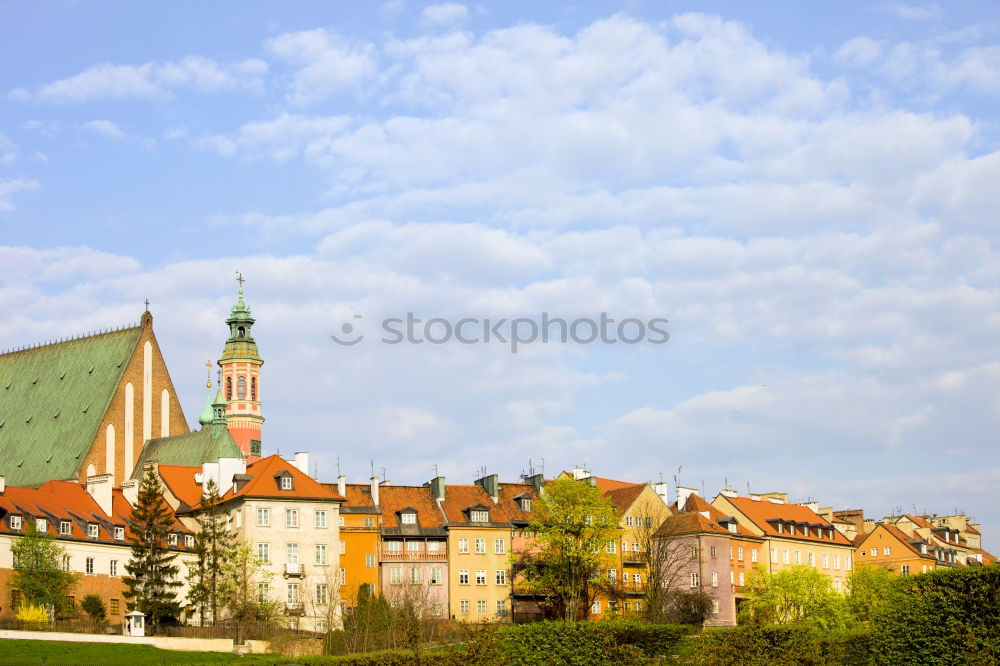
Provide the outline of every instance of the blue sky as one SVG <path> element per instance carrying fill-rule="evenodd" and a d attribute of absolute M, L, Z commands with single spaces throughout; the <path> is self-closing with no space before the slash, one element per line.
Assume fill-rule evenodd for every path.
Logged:
<path fill-rule="evenodd" d="M 322 477 L 366 478 L 371 460 L 397 483 L 422 483 L 437 465 L 452 482 L 468 482 L 482 465 L 510 479 L 544 457 L 546 473 L 584 463 L 599 475 L 640 480 L 674 476 L 713 495 L 726 479 L 739 490 L 781 490 L 834 507 L 861 506 L 877 518 L 894 510 L 969 511 L 995 533 L 1000 529 L 998 431 L 998 277 L 1000 6 L 990 2 L 912 3 L 687 2 L 439 4 L 392 0 L 385 3 L 172 3 L 169 13 L 127 2 L 0 3 L 0 263 L 0 346 L 6 347 L 136 320 L 144 297 L 151 299 L 156 329 L 190 421 L 201 409 L 204 359 L 218 357 L 237 270 L 244 272 L 264 357 L 265 448 L 313 451 Z M 533 345 L 514 356 L 502 345 L 386 346 L 369 336 L 359 347 L 339 348 L 327 336 L 358 313 L 366 325 L 411 311 L 431 316 L 661 316 L 671 319 L 668 345 Z"/>

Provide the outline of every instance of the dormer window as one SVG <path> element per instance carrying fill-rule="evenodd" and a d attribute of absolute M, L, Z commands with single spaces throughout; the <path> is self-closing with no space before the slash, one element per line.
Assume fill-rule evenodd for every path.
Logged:
<path fill-rule="evenodd" d="M 803 536 L 808 537 L 809 537 L 809 529 L 808 525 L 804 526 L 803 527 Z"/>
<path fill-rule="evenodd" d="M 789 524 L 789 534 L 791 535 L 795 535 L 795 525 L 793 524 Z"/>
<path fill-rule="evenodd" d="M 415 525 L 417 521 L 416 520 L 416 512 L 406 512 L 400 514 L 400 520 L 401 524 L 406 525 Z"/>
<path fill-rule="evenodd" d="M 474 510 L 470 512 L 470 522 L 489 522 L 489 512 L 484 510 Z"/>
<path fill-rule="evenodd" d="M 782 534 L 784 530 L 784 528 L 783 523 L 779 522 L 778 522 L 776 526 L 777 528 L 777 532 L 778 534 Z"/>
<path fill-rule="evenodd" d="M 185 548 L 192 548 L 194 545 L 194 537 L 191 535 L 185 535 Z"/>
<path fill-rule="evenodd" d="M 292 476 L 282 476 L 281 479 L 281 490 L 293 490 Z"/>
<path fill-rule="evenodd" d="M 735 534 L 737 531 L 737 526 L 736 522 L 732 521 L 730 522 L 729 522 L 727 526 L 729 531 L 730 532 Z"/>
<path fill-rule="evenodd" d="M 12 515 L 9 520 L 10 530 L 22 530 L 22 517 L 18 515 Z"/>
<path fill-rule="evenodd" d="M 88 526 L 88 538 L 97 539 L 99 535 L 99 526 L 91 522 Z"/>
<path fill-rule="evenodd" d="M 61 536 L 67 536 L 71 535 L 71 522 L 63 519 L 60 523 L 59 532 Z"/>
<path fill-rule="evenodd" d="M 168 546 L 177 546 L 178 542 L 178 535 L 175 533 L 170 533 L 168 536 Z"/>
<path fill-rule="evenodd" d="M 47 532 L 47 523 L 46 519 L 42 518 L 36 519 L 35 527 L 38 532 L 43 533 Z"/>
<path fill-rule="evenodd" d="M 114 536 L 115 540 L 122 541 L 125 539 L 125 527 L 114 527 Z"/>
<path fill-rule="evenodd" d="M 527 512 L 531 511 L 531 498 L 523 498 L 521 501 L 521 507 L 520 507 L 522 511 Z"/>

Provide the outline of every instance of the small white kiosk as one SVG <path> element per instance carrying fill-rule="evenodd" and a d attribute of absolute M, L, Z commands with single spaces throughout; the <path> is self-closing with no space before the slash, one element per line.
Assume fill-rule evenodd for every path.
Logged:
<path fill-rule="evenodd" d="M 144 629 L 145 617 L 143 613 L 136 610 L 127 613 L 124 617 L 124 635 L 139 637 L 144 636 Z"/>

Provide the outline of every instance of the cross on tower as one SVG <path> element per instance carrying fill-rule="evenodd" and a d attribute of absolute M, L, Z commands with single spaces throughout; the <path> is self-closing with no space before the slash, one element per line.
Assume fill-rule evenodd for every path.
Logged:
<path fill-rule="evenodd" d="M 210 373 L 212 365 L 211 361 L 207 360 L 205 364 L 207 374 L 206 387 L 211 389 L 211 382 Z"/>
<path fill-rule="evenodd" d="M 144 301 L 145 307 L 145 311 L 148 311 L 148 307 L 150 302 L 148 298 L 147 297 Z"/>
<path fill-rule="evenodd" d="M 236 272 L 236 280 L 239 284 L 239 292 L 241 296 L 243 292 L 243 285 L 245 281 L 244 277 L 242 276 L 241 272 Z"/>

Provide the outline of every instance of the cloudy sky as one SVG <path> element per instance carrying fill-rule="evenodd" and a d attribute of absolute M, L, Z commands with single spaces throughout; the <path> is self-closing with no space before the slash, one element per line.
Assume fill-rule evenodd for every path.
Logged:
<path fill-rule="evenodd" d="M 679 481 L 714 494 L 727 481 L 741 492 L 781 490 L 839 508 L 859 506 L 878 517 L 896 510 L 941 513 L 964 509 L 985 524 L 987 545 L 999 546 L 1000 308 L 997 210 L 1000 206 L 1000 4 L 962 0 L 947 3 L 645 2 L 438 4 L 394 0 L 378 3 L 172 3 L 167 14 L 133 2 L 0 4 L 0 287 L 0 348 L 136 321 L 148 296 L 158 337 L 191 422 L 204 404 L 204 361 L 219 357 L 238 270 L 244 273 L 262 355 L 266 450 L 312 450 L 321 477 L 367 478 L 372 464 L 396 483 L 421 483 L 440 470 L 451 482 L 470 482 L 480 467 L 513 480 L 532 463 L 550 474 L 579 463 L 608 478 Z M 626 317 L 670 319 L 668 344 L 528 344 L 513 354 L 505 344 L 383 344 L 377 322 L 409 312 L 418 317 Z M 366 338 L 348 348 L 329 339 L 346 321 Z"/>

